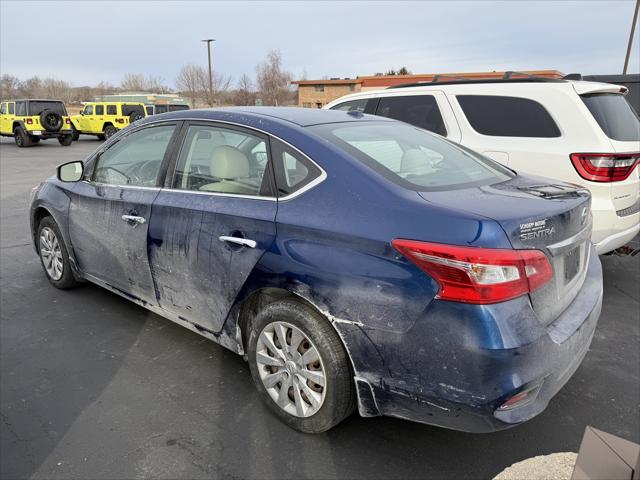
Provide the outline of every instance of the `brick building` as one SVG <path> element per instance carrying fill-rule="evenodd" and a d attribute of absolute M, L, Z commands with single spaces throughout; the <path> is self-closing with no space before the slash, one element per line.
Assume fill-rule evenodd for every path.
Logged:
<path fill-rule="evenodd" d="M 460 79 L 494 79 L 502 78 L 506 72 L 497 72 L 475 72 L 435 74 L 390 75 L 368 76 L 359 76 L 353 79 L 303 80 L 291 82 L 298 87 L 298 107 L 319 108 L 332 101 L 345 95 L 361 91 L 383 89 L 393 85 L 417 82 L 423 82 L 442 81 Z M 556 70 L 537 70 L 533 71 L 522 71 L 511 75 L 518 78 L 518 74 L 532 75 L 550 78 L 562 78 L 565 74 Z"/>

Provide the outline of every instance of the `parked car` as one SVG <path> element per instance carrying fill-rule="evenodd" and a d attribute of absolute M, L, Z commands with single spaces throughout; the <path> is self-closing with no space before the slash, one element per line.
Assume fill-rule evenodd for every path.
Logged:
<path fill-rule="evenodd" d="M 157 104 L 153 105 L 145 105 L 147 115 L 161 114 L 164 113 L 176 111 L 189 110 L 189 106 L 185 104 Z"/>
<path fill-rule="evenodd" d="M 640 120 L 623 96 L 627 88 L 616 85 L 592 82 L 513 77 L 502 80 L 464 80 L 409 85 L 377 91 L 362 92 L 345 96 L 328 104 L 324 108 L 350 111 L 355 110 L 401 120 L 437 133 L 462 144 L 520 172 L 548 177 L 584 186 L 591 191 L 594 222 L 593 241 L 599 254 L 607 253 L 628 243 L 640 231 L 640 171 L 634 171 L 640 160 Z"/>
<path fill-rule="evenodd" d="M 586 189 L 522 175 L 439 136 L 401 122 L 358 113 L 288 108 L 249 107 L 172 113 L 146 119 L 109 140 L 84 162 L 72 161 L 59 167 L 56 175 L 34 189 L 30 211 L 31 233 L 47 277 L 56 288 L 69 288 L 82 279 L 93 282 L 246 357 L 259 394 L 273 412 L 288 425 L 303 432 L 321 432 L 335 426 L 357 407 L 362 416 L 387 415 L 465 431 L 488 432 L 519 424 L 539 414 L 580 365 L 592 338 L 602 303 L 602 270 L 591 243 L 590 195 Z"/>
<path fill-rule="evenodd" d="M 76 141 L 81 134 L 95 135 L 102 140 L 109 138 L 122 129 L 146 116 L 146 111 L 144 103 L 112 102 L 86 102 L 83 109 L 79 115 L 72 116 L 71 119 L 73 130 L 73 137 Z"/>
<path fill-rule="evenodd" d="M 41 140 L 56 138 L 62 146 L 68 146 L 72 144 L 71 125 L 64 103 L 57 100 L 50 100 L 27 99 L 3 101 L 0 104 L 0 135 L 14 138 L 17 147 L 26 147 L 36 144 Z"/>

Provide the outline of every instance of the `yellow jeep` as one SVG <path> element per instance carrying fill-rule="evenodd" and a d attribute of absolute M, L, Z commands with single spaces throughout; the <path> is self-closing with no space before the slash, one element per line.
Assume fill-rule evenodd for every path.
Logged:
<path fill-rule="evenodd" d="M 72 132 L 71 123 L 63 101 L 52 100 L 24 99 L 26 100 L 13 100 L 0 102 L 0 135 L 4 136 L 13 137 L 18 147 L 27 147 L 37 143 L 42 139 L 57 138 L 61 145 L 68 146 L 72 144 Z"/>
<path fill-rule="evenodd" d="M 99 139 L 103 140 L 109 138 L 119 130 L 146 116 L 145 106 L 143 103 L 121 102 L 86 102 L 83 109 L 79 115 L 73 115 L 71 119 L 74 140 L 78 139 L 80 134 L 96 135 Z"/>

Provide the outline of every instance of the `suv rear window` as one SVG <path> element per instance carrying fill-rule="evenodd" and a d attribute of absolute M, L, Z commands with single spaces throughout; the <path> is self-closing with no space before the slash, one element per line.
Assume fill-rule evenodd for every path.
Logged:
<path fill-rule="evenodd" d="M 51 110 L 57 113 L 62 116 L 66 116 L 67 114 L 64 104 L 61 102 L 37 101 L 28 101 L 28 115 L 30 116 L 39 115 L 42 111 L 47 110 Z"/>
<path fill-rule="evenodd" d="M 143 117 L 145 114 L 145 110 L 143 106 L 141 105 L 122 105 L 122 116 L 128 116 L 135 112 L 137 112 L 142 113 Z"/>
<path fill-rule="evenodd" d="M 558 127 L 546 109 L 539 103 L 533 100 L 518 97 L 472 95 L 458 95 L 457 99 L 472 128 L 480 134 L 491 136 L 548 138 L 559 137 L 561 133 Z"/>
<path fill-rule="evenodd" d="M 583 101 L 605 134 L 611 139 L 619 141 L 640 141 L 640 120 L 624 96 L 617 94 L 598 93 L 592 94 L 580 95 Z"/>
<path fill-rule="evenodd" d="M 451 190 L 498 183 L 513 178 L 513 173 L 495 162 L 469 150 L 461 148 L 445 139 L 409 125 L 397 123 L 363 122 L 358 124 L 350 123 L 326 124 L 308 127 L 321 136 L 396 184 L 415 191 Z"/>
<path fill-rule="evenodd" d="M 431 95 L 419 95 L 415 96 L 401 96 L 381 97 L 376 112 L 377 115 L 402 121 L 444 136 L 447 134 L 443 119 L 435 98 Z"/>

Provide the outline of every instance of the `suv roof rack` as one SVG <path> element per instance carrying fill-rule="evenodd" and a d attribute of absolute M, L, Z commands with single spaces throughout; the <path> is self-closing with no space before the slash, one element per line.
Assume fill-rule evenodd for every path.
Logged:
<path fill-rule="evenodd" d="M 388 89 L 403 88 L 432 85 L 472 84 L 493 83 L 521 83 L 542 82 L 557 83 L 564 82 L 567 80 L 532 75 L 527 73 L 514 71 L 506 71 L 501 78 L 471 78 L 441 74 L 435 75 L 431 81 L 422 81 L 403 84 L 393 85 L 386 88 Z M 455 78 L 456 80 L 439 81 L 441 77 Z"/>

